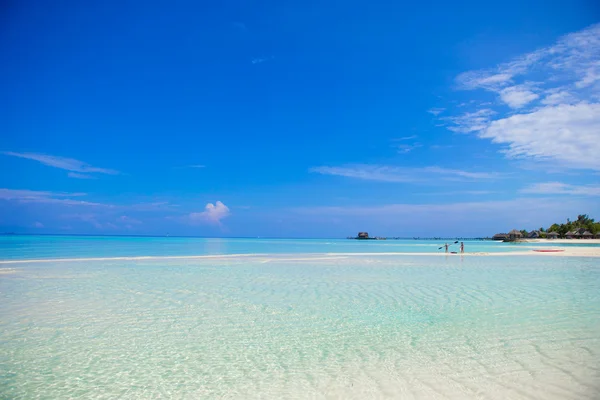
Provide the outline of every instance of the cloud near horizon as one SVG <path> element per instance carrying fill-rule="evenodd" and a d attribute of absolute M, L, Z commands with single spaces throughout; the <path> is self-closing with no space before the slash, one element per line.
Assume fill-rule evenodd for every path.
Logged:
<path fill-rule="evenodd" d="M 221 224 L 221 220 L 226 218 L 231 215 L 229 208 L 225 204 L 220 201 L 216 201 L 215 205 L 211 203 L 206 204 L 204 211 L 200 212 L 193 212 L 188 215 L 187 218 L 188 221 L 193 224 L 204 223 L 208 223 L 220 225 Z"/>
<path fill-rule="evenodd" d="M 482 103 L 476 108 L 460 114 L 439 118 L 448 124 L 448 129 L 461 133 L 472 133 L 482 139 L 487 139 L 502 146 L 502 151 L 507 158 L 524 158 L 542 161 L 554 161 L 564 168 L 600 170 L 600 141 L 597 136 L 600 129 L 600 23 L 579 31 L 563 36 L 553 45 L 519 56 L 508 62 L 487 70 L 469 71 L 461 74 L 455 79 L 460 90 L 482 90 L 496 94 L 499 103 L 495 107 Z"/>
<path fill-rule="evenodd" d="M 366 180 L 403 183 L 421 183 L 432 180 L 489 180 L 501 178 L 501 174 L 493 172 L 477 172 L 443 168 L 436 166 L 432 166 L 420 168 L 412 168 L 383 165 L 357 164 L 351 164 L 340 166 L 323 166 L 311 168 L 309 172 L 318 173 L 324 175 L 331 175 Z"/>
<path fill-rule="evenodd" d="M 600 208 L 596 203 L 580 199 L 565 198 L 559 201 L 551 197 L 519 197 L 506 200 L 479 201 L 431 204 L 419 203 L 415 204 L 403 203 L 372 205 L 331 206 L 317 207 L 303 207 L 293 208 L 290 212 L 297 215 L 306 223 L 321 221 L 343 221 L 340 223 L 347 231 L 347 235 L 365 230 L 375 235 L 412 237 L 417 236 L 462 236 L 466 235 L 489 236 L 501 231 L 508 231 L 514 228 L 532 230 L 574 217 L 584 210 L 594 215 L 598 212 Z"/>
<path fill-rule="evenodd" d="M 521 193 L 540 194 L 558 194 L 582 196 L 600 196 L 600 185 L 596 184 L 584 185 L 575 185 L 559 182 L 546 182 L 544 183 L 537 183 L 521 190 Z"/>

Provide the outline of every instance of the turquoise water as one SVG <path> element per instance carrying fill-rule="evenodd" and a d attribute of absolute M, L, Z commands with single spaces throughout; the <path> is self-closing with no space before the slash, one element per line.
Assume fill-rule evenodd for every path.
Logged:
<path fill-rule="evenodd" d="M 10 263 L 0 265 L 0 399 L 57 399 L 68 398 L 115 399 L 281 398 L 526 399 L 596 399 L 600 397 L 600 262 L 596 257 L 484 256 L 457 257 L 406 255 L 317 255 L 328 241 L 281 241 L 251 242 L 240 240 L 195 240 L 149 239 L 55 238 L 34 240 L 15 240 L 15 249 L 3 240 L 1 258 L 59 258 L 73 256 L 142 255 L 142 251 L 167 249 L 175 254 L 269 253 L 264 255 L 218 256 L 212 258 Z M 364 248 L 373 253 L 384 246 L 340 241 L 336 253 L 355 253 Z"/>
<path fill-rule="evenodd" d="M 360 252 L 367 253 L 403 252 L 415 253 L 444 251 L 439 249 L 446 241 L 417 240 L 362 241 L 342 239 L 215 239 L 180 237 L 168 237 L 60 236 L 33 236 L 8 235 L 0 237 L 0 259 L 24 259 L 98 257 L 141 256 L 180 256 L 189 255 L 279 253 L 349 253 Z M 521 251 L 536 248 L 569 246 L 568 244 L 542 243 L 506 243 L 491 241 L 465 241 L 466 252 L 500 252 Z M 577 246 L 591 246 L 600 247 L 600 245 L 577 241 Z M 451 244 L 450 251 L 459 251 L 459 245 L 447 240 Z"/>

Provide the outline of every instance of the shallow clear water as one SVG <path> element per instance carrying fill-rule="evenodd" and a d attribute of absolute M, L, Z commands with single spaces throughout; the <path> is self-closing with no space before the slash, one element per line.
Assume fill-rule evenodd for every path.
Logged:
<path fill-rule="evenodd" d="M 216 254 L 297 253 L 346 253 L 361 252 L 365 253 L 406 252 L 414 253 L 427 252 L 443 252 L 440 248 L 446 242 L 450 244 L 450 251 L 458 251 L 460 246 L 452 241 L 414 240 L 361 241 L 344 239 L 229 239 L 181 237 L 132 237 L 98 236 L 66 236 L 6 235 L 0 237 L 0 259 L 23 259 L 90 257 L 146 256 L 171 256 Z M 568 244 L 546 243 L 505 243 L 493 241 L 465 241 L 466 252 L 501 252 L 520 251 L 534 248 L 570 246 Z M 574 245 L 600 247 L 600 245 L 579 240 Z"/>
<path fill-rule="evenodd" d="M 600 266 L 597 258 L 518 256 L 445 257 L 421 256 L 320 256 L 301 253 L 204 259 L 25 263 L 0 265 L 0 399 L 105 398 L 143 399 L 162 398 L 398 398 L 597 399 L 600 395 Z"/>

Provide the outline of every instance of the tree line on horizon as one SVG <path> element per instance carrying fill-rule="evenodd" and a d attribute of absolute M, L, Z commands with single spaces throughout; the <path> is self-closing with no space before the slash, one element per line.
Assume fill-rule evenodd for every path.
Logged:
<path fill-rule="evenodd" d="M 596 222 L 594 218 L 590 218 L 587 214 L 582 214 L 577 216 L 578 219 L 571 221 L 568 217 L 566 223 L 559 224 L 557 223 L 552 224 L 549 228 L 545 229 L 543 227 L 539 229 L 543 236 L 548 232 L 554 232 L 558 233 L 561 237 L 565 236 L 567 232 L 572 232 L 581 228 L 583 228 L 591 233 L 595 235 L 600 232 L 600 222 Z M 523 235 L 526 236 L 528 232 L 526 230 L 522 230 Z"/>

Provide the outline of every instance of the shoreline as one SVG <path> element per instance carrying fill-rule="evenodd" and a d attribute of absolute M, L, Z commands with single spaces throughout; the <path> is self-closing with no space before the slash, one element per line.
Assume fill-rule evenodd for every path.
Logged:
<path fill-rule="evenodd" d="M 600 244 L 600 239 L 553 239 L 535 238 L 537 239 L 531 238 L 524 238 L 520 241 L 530 243 L 545 243 L 568 244 Z"/>
<path fill-rule="evenodd" d="M 313 259 L 318 259 L 318 257 L 330 259 L 338 257 L 385 256 L 431 256 L 460 257 L 529 256 L 562 257 L 600 257 L 600 247 L 574 247 L 570 248 L 560 248 L 558 252 L 537 252 L 534 250 L 548 250 L 547 248 L 533 249 L 525 251 L 491 252 L 467 252 L 462 254 L 458 253 L 454 254 L 441 252 L 382 252 L 376 253 L 372 252 L 358 253 L 294 253 L 290 254 L 264 253 L 232 254 L 208 255 L 151 256 L 134 256 L 100 257 L 66 258 L 0 260 L 0 265 L 36 263 L 83 262 L 112 261 L 136 261 L 159 260 L 177 260 L 247 258 L 266 258 L 273 260 L 279 258 L 294 257 L 308 260 Z"/>

